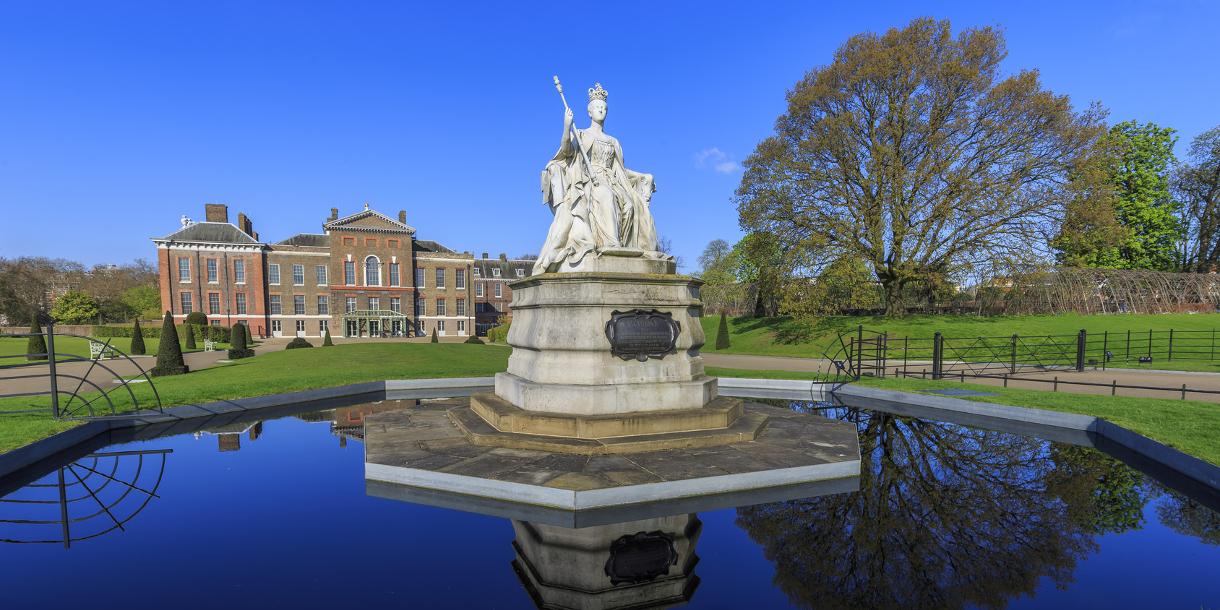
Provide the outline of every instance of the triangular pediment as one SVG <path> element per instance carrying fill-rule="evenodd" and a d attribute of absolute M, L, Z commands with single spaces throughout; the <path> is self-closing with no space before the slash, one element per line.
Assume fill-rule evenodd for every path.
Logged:
<path fill-rule="evenodd" d="M 403 233 L 414 235 L 416 229 L 371 209 L 367 209 L 349 216 L 326 222 L 323 227 L 326 231 L 347 230 L 362 232 Z"/>

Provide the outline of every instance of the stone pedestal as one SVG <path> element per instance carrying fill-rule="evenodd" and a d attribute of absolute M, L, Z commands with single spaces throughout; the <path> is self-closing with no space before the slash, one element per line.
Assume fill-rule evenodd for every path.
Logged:
<path fill-rule="evenodd" d="M 513 350 L 506 373 L 496 375 L 496 394 L 524 410 L 583 415 L 700 408 L 716 397 L 716 379 L 707 377 L 698 351 L 705 341 L 699 319 L 702 313 L 698 279 L 674 274 L 671 260 L 650 258 L 639 250 L 586 255 L 580 267 L 597 271 L 569 271 L 538 275 L 513 283 L 513 323 L 507 339 Z M 654 312 L 676 322 L 676 335 L 670 352 L 637 359 L 615 354 L 606 326 L 618 312 Z M 608 270 L 630 268 L 632 273 Z"/>

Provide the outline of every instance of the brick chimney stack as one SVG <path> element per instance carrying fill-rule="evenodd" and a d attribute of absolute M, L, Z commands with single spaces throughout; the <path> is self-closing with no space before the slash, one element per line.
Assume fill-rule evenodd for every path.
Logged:
<path fill-rule="evenodd" d="M 208 203 L 205 206 L 205 222 L 228 223 L 228 212 L 226 204 Z"/>
<path fill-rule="evenodd" d="M 406 214 L 405 210 L 400 210 L 398 213 L 398 221 L 403 224 L 406 224 Z"/>
<path fill-rule="evenodd" d="M 499 259 L 506 262 L 508 260 L 507 257 L 506 253 L 500 253 L 499 255 Z"/>
<path fill-rule="evenodd" d="M 338 219 L 338 211 L 339 211 L 337 207 L 332 207 L 330 210 L 330 216 L 327 221 L 334 221 Z"/>
<path fill-rule="evenodd" d="M 482 259 L 488 259 L 489 257 L 489 253 L 487 252 L 482 252 Z"/>
<path fill-rule="evenodd" d="M 257 240 L 256 234 L 253 230 L 251 220 L 243 213 L 239 213 L 237 219 L 237 227 L 242 231 L 253 238 Z"/>

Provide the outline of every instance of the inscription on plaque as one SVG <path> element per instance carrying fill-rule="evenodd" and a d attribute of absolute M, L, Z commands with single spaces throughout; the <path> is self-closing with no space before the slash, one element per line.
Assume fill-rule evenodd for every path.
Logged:
<path fill-rule="evenodd" d="M 671 313 L 654 310 L 649 311 L 638 309 L 625 312 L 614 311 L 611 318 L 606 324 L 606 335 L 611 345 L 612 354 L 626 360 L 634 359 L 643 362 L 651 358 L 660 359 L 676 351 L 676 344 L 680 331 L 679 323 L 674 320 Z"/>

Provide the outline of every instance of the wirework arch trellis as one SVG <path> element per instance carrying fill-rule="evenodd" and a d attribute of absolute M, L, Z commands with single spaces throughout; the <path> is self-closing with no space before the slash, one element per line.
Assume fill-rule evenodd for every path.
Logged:
<path fill-rule="evenodd" d="M 1174 273 L 1153 271 L 1080 268 L 1063 268 L 1050 271 L 1026 274 L 1006 281 L 993 281 L 989 287 L 980 288 L 976 295 L 980 311 L 993 314 L 1049 314 L 1072 313 L 1097 314 L 1120 313 L 1154 314 L 1163 313 L 1212 312 L 1220 308 L 1220 276 L 1213 274 Z"/>

